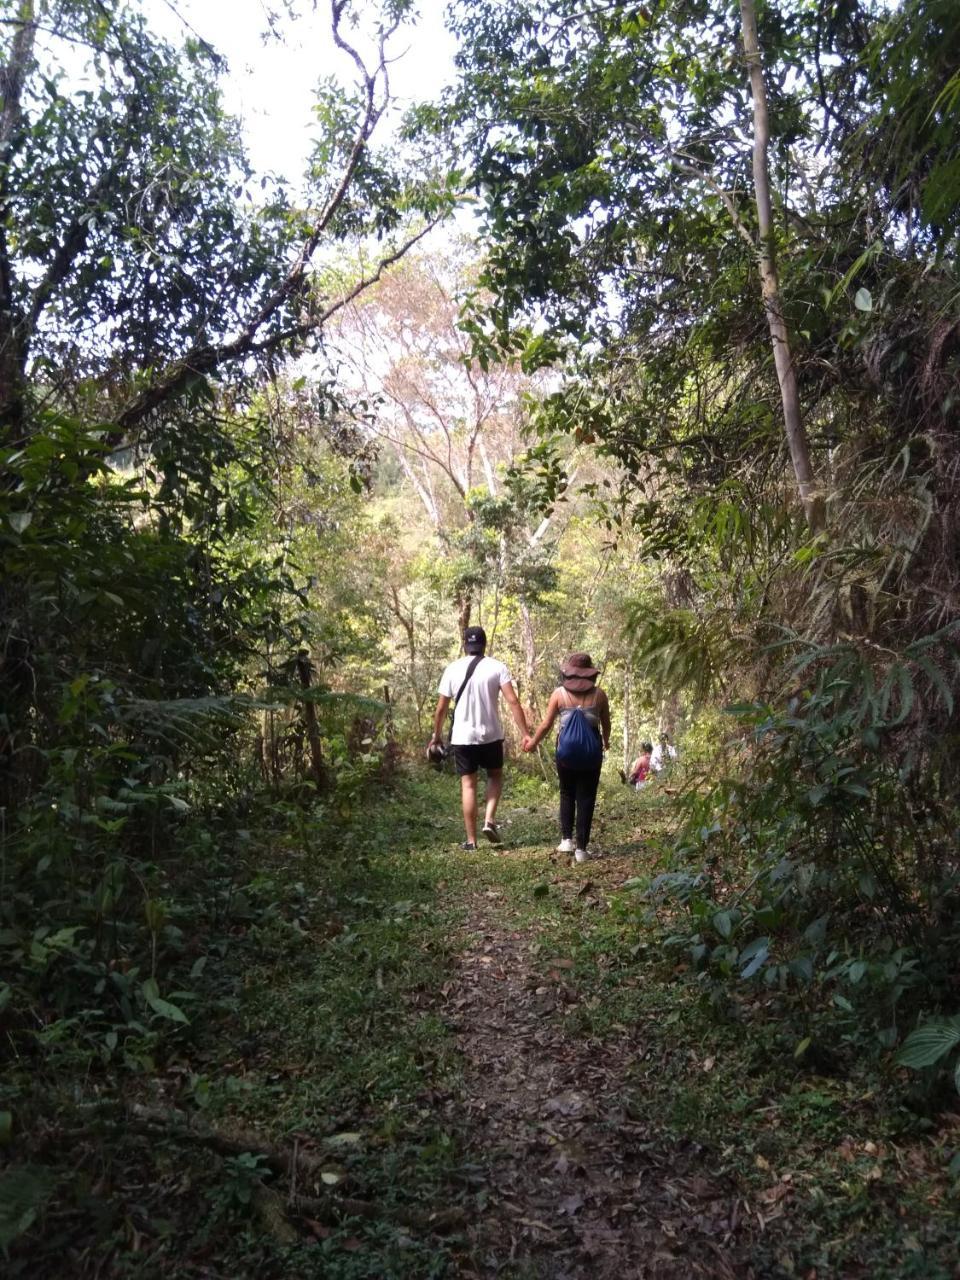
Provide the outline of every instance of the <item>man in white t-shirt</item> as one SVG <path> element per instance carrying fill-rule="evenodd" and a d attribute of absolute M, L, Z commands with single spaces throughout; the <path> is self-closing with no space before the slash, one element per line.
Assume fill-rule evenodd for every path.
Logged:
<path fill-rule="evenodd" d="M 677 750 L 670 742 L 667 733 L 661 733 L 657 744 L 653 749 L 651 756 L 649 768 L 652 773 L 659 774 L 677 758 Z"/>
<path fill-rule="evenodd" d="M 450 703 L 456 700 L 451 739 L 458 774 L 461 780 L 461 797 L 466 840 L 462 846 L 465 850 L 475 850 L 477 834 L 477 779 L 480 767 L 487 771 L 483 833 L 493 844 L 501 842 L 494 818 L 502 790 L 503 748 L 504 732 L 497 701 L 502 694 L 522 735 L 527 736 L 529 732 L 525 715 L 514 688 L 509 670 L 503 663 L 485 655 L 486 635 L 482 627 L 474 626 L 464 632 L 464 656 L 449 664 L 441 677 L 433 733 L 427 751 L 441 742 L 443 725 Z M 458 695 L 468 671 L 475 662 L 471 676 L 458 699 Z"/>

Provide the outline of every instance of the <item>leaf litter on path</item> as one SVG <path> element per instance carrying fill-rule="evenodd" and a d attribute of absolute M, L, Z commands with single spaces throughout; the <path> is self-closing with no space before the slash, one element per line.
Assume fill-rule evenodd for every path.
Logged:
<path fill-rule="evenodd" d="M 465 1162 L 482 1172 L 477 1214 L 461 1275 L 481 1277 L 521 1273 L 556 1280 L 626 1280 L 750 1279 L 749 1241 L 758 1219 L 730 1180 L 711 1174 L 715 1157 L 697 1143 L 673 1141 L 627 1113 L 623 1086 L 631 1063 L 647 1049 L 626 1026 L 603 1044 L 570 1036 L 553 1013 L 579 997 L 569 958 L 540 955 L 529 933 L 508 928 L 496 915 L 496 900 L 481 892 L 473 897 L 464 936 L 469 939 L 456 979 L 445 985 L 443 1006 L 453 1011 L 465 1077 L 460 1109 L 466 1134 Z M 783 1208 L 780 1192 L 762 1204 L 765 1219 Z"/>

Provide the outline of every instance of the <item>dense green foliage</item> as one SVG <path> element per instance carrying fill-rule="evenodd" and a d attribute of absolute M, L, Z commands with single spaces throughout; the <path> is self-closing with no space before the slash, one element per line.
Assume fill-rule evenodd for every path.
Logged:
<path fill-rule="evenodd" d="M 690 924 L 685 944 L 704 971 L 778 983 L 869 973 L 887 994 L 886 1012 L 869 1015 L 882 1044 L 893 1045 L 918 1006 L 956 1003 L 946 961 L 956 940 L 955 753 L 958 679 L 955 497 L 958 364 L 954 162 L 956 13 L 920 0 L 892 12 L 887 5 L 761 5 L 760 45 L 771 119 L 769 166 L 784 309 L 806 429 L 827 514 L 824 532 L 807 533 L 788 469 L 778 390 L 759 291 L 751 93 L 741 48 L 739 5 L 464 5 L 457 8 L 462 86 L 446 107 L 484 210 L 486 327 L 476 326 L 477 343 L 520 353 L 528 364 L 564 358 L 565 386 L 545 398 L 537 416 L 541 433 L 573 433 L 619 465 L 619 498 L 606 504 L 607 516 L 658 570 L 659 589 L 645 591 L 626 612 L 634 663 L 655 687 L 703 706 L 731 702 L 740 752 L 709 764 L 678 851 Z M 905 1015 L 892 1011 L 909 986 L 914 989 Z M 703 867 L 725 866 L 729 888 Z M 818 950 L 801 945 L 817 929 Z"/>
<path fill-rule="evenodd" d="M 360 539 L 360 484 L 350 458 L 336 447 L 335 400 L 322 388 L 310 396 L 273 380 L 279 358 L 318 349 L 327 319 L 367 282 L 355 273 L 338 296 L 312 283 L 311 258 L 370 231 L 383 238 L 372 275 L 435 215 L 440 201 L 423 167 L 408 182 L 399 153 L 378 156 L 370 137 L 383 107 L 383 64 L 374 60 L 355 95 L 321 86 L 316 114 L 321 133 L 301 206 L 277 183 L 255 179 L 243 156 L 237 124 L 222 112 L 217 54 L 192 38 L 179 50 L 154 36 L 136 6 L 38 4 L 4 5 L 7 57 L 0 134 L 0 422 L 0 618 L 0 950 L 7 1049 L 23 1068 L 4 1096 L 4 1134 L 19 1133 L 31 1111 L 21 1093 L 31 1065 L 46 1054 L 53 1072 L 150 1071 L 202 1011 L 217 1014 L 218 980 L 199 993 L 205 965 L 225 949 L 236 898 L 235 859 L 249 837 L 244 821 L 254 792 L 334 785 L 344 806 L 371 762 L 363 702 L 334 696 L 326 666 L 372 652 L 363 584 L 328 581 L 311 591 L 314 566 Z M 344 5 L 335 5 L 332 22 L 345 50 Z"/>
<path fill-rule="evenodd" d="M 82 1129 L 84 1106 L 143 1099 L 190 1058 L 175 1100 L 212 1115 L 235 1104 L 221 1078 L 196 1068 L 220 1037 L 296 1035 L 303 1003 L 329 1008 L 330 1026 L 312 1022 L 297 1050 L 323 1079 L 277 1105 L 276 1127 L 293 1132 L 311 1108 L 415 1108 L 419 1067 L 450 1069 L 440 1028 L 411 1029 L 383 994 L 439 980 L 442 925 L 420 901 L 443 871 L 428 855 L 422 885 L 364 810 L 421 755 L 439 672 L 469 622 L 482 622 L 536 719 L 564 652 L 587 648 L 603 668 L 626 768 L 640 740 L 667 728 L 679 741 L 683 769 L 650 806 L 663 830 L 594 933 L 626 963 L 659 942 L 663 988 L 642 1008 L 607 992 L 597 1021 L 646 1016 L 670 999 L 694 1038 L 698 1016 L 714 1020 L 720 1042 L 746 1007 L 761 1067 L 882 1081 L 886 1123 L 907 1105 L 929 1125 L 960 1075 L 958 768 L 960 701 L 958 141 L 960 19 L 951 0 L 767 0 L 756 15 L 771 134 L 762 165 L 742 31 L 752 0 L 455 2 L 458 83 L 388 135 L 390 43 L 411 6 L 330 4 L 332 37 L 357 83 L 320 82 L 305 185 L 254 174 L 221 97 L 222 59 L 201 39 L 159 40 L 137 4 L 4 0 L 0 176 L 0 990 L 6 1076 L 0 1091 L 0 1145 L 14 1144 L 12 1181 L 0 1182 L 0 1248 L 35 1229 L 51 1197 L 49 1110 Z M 775 261 L 801 424 L 825 518 L 806 518 L 771 333 L 766 261 Z M 341 1274 L 439 1274 L 454 1262 L 387 1233 Z M 230 1223 L 261 1187 L 258 1158 L 240 1151 L 203 1193 L 214 1220 Z M 422 240 L 466 192 L 476 236 Z M 446 1134 L 421 1143 L 434 1192 L 450 1172 Z M 696 1094 L 700 1118 L 726 1142 L 733 1112 Z M 400 1169 L 417 1163 L 414 1138 L 384 1123 Z M 63 1239 L 73 1239 L 87 1192 L 74 1180 Z M 392 1197 L 387 1159 L 365 1171 L 374 1195 Z M 284 980 L 282 1017 L 266 1008 L 273 964 Z M 519 765 L 539 805 L 544 758 Z M 760 234 L 763 182 L 770 183 L 774 232 Z M 286 1265 L 271 1243 L 249 1267 Z M 383 1034 L 365 1056 L 360 1041 L 372 1019 Z"/>

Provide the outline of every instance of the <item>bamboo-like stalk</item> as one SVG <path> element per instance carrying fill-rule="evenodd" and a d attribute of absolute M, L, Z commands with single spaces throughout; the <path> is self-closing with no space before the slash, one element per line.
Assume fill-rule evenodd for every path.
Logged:
<path fill-rule="evenodd" d="M 758 36 L 755 0 L 740 0 L 743 42 L 753 101 L 754 136 L 753 147 L 753 175 L 758 221 L 759 243 L 758 263 L 764 307 L 771 339 L 783 410 L 786 437 L 801 500 L 811 533 L 819 533 L 825 528 L 825 508 L 822 494 L 817 491 L 807 436 L 803 423 L 799 394 L 790 345 L 789 330 L 783 315 L 773 221 L 768 156 L 770 131 L 768 105 Z"/>

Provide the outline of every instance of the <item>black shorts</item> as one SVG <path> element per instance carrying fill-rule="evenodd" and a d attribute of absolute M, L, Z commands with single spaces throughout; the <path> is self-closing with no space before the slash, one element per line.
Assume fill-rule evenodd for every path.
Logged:
<path fill-rule="evenodd" d="M 503 739 L 494 742 L 468 745 L 454 745 L 454 755 L 458 776 L 466 776 L 474 774 L 482 767 L 488 771 L 502 768 L 504 760 Z"/>

